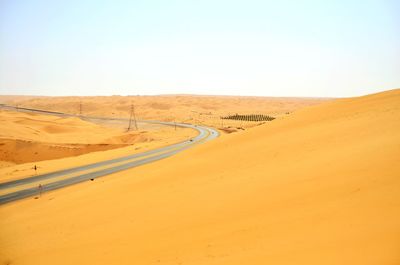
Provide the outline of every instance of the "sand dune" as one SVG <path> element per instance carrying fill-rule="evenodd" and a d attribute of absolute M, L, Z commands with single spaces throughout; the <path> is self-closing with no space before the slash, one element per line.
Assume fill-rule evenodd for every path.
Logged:
<path fill-rule="evenodd" d="M 81 112 L 85 115 L 89 115 L 111 117 L 129 117 L 130 114 L 131 104 L 135 104 L 135 110 L 136 114 L 139 119 L 151 119 L 169 121 L 177 121 L 204 124 L 215 127 L 252 127 L 260 124 L 256 122 L 238 122 L 230 120 L 221 121 L 220 116 L 224 116 L 237 113 L 244 114 L 266 114 L 278 117 L 286 115 L 298 109 L 308 106 L 315 105 L 328 100 L 323 98 L 285 98 L 263 97 L 216 96 L 178 95 L 161 95 L 159 96 L 129 96 L 125 97 L 121 96 L 103 97 L 34 97 L 0 96 L 0 103 L 7 103 L 16 106 L 29 107 L 64 112 L 73 114 L 77 114 Z"/>
<path fill-rule="evenodd" d="M 159 162 L 112 175 L 108 177 L 46 194 L 38 200 L 28 199 L 0 207 L 0 225 L 1 229 L 0 252 L 1 262 L 11 264 L 305 264 L 377 264 L 400 264 L 400 89 L 363 97 L 338 100 L 300 110 L 248 131 L 231 134 Z"/>
<path fill-rule="evenodd" d="M 178 141 L 187 139 L 191 135 L 195 135 L 195 131 L 180 128 L 176 131 L 172 128 L 167 127 L 152 129 L 151 126 L 143 125 L 140 130 L 126 132 L 125 127 L 105 126 L 82 120 L 76 117 L 63 118 L 55 116 L 0 110 L 0 167 L 30 162 L 47 160 L 80 155 L 92 152 L 108 150 L 132 145 L 136 145 L 140 143 L 153 142 L 162 145 L 163 139 L 171 138 L 171 134 Z M 0 181 L 4 178 L 0 177 Z"/>

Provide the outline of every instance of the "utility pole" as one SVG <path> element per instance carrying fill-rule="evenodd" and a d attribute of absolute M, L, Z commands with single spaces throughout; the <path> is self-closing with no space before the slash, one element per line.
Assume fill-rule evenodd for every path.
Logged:
<path fill-rule="evenodd" d="M 80 100 L 79 107 L 79 114 L 81 117 L 82 113 L 82 103 Z"/>
<path fill-rule="evenodd" d="M 127 131 L 128 131 L 131 129 L 132 121 L 132 117 L 133 119 L 134 124 L 133 124 L 136 130 L 138 129 L 136 119 L 134 106 L 135 105 L 131 104 L 131 108 L 130 115 L 129 123 Z"/>

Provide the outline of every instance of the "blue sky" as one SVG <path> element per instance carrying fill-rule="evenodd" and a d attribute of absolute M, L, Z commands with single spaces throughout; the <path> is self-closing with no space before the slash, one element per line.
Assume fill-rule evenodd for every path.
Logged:
<path fill-rule="evenodd" d="M 0 94 L 67 95 L 129 95 L 174 94 L 178 93 L 197 94 L 336 97 L 355 96 L 400 87 L 400 2 L 396 0 L 356 1 L 227 1 L 223 0 L 183 1 L 172 0 L 166 1 L 42 1 L 0 0 Z"/>

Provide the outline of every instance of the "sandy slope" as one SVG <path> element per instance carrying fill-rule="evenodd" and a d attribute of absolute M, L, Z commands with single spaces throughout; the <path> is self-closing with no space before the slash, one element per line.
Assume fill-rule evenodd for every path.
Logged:
<path fill-rule="evenodd" d="M 80 155 L 97 151 L 102 151 L 134 145 L 138 148 L 141 143 L 155 142 L 161 145 L 172 136 L 176 138 L 176 142 L 186 139 L 192 135 L 196 135 L 194 131 L 189 129 L 183 129 L 175 130 L 171 127 L 165 127 L 155 129 L 142 127 L 139 131 L 132 131 L 126 132 L 125 126 L 120 128 L 110 125 L 104 126 L 81 120 L 77 117 L 63 118 L 55 116 L 26 113 L 11 111 L 0 110 L 0 168 L 5 166 L 9 167 L 11 165 Z M 3 178 L 4 177 L 0 177 L 0 182 Z"/>
<path fill-rule="evenodd" d="M 3 264 L 312 264 L 400 264 L 400 89 L 359 98 L 339 100 L 305 109 L 249 131 L 226 136 L 168 159 L 101 179 L 47 194 L 38 200 L 28 199 L 0 207 L 0 254 Z"/>

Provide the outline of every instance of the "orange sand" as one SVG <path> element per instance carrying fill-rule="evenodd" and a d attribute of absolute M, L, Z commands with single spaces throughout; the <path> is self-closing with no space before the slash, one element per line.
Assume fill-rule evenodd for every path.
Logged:
<path fill-rule="evenodd" d="M 251 130 L 229 135 L 158 162 L 46 194 L 38 200 L 30 198 L 0 207 L 0 259 L 3 264 L 241 264 L 330 264 L 391 265 L 400 264 L 400 89 L 352 99 L 343 99 L 304 109 Z"/>

